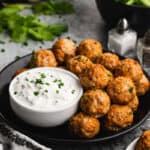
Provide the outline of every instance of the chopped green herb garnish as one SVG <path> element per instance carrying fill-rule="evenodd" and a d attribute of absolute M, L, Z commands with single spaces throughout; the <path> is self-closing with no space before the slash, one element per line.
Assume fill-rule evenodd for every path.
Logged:
<path fill-rule="evenodd" d="M 47 82 L 45 84 L 49 86 L 51 84 Z"/>
<path fill-rule="evenodd" d="M 5 53 L 5 49 L 1 49 L 2 54 L 4 51 Z"/>
<path fill-rule="evenodd" d="M 46 78 L 46 75 L 43 73 L 40 74 L 41 78 Z"/>
<path fill-rule="evenodd" d="M 78 42 L 75 40 L 72 41 L 76 44 Z"/>
<path fill-rule="evenodd" d="M 95 63 L 97 59 L 97 57 L 93 57 L 95 58 L 92 58 L 92 62 Z"/>
<path fill-rule="evenodd" d="M 131 87 L 130 89 L 129 87 L 129 92 L 132 93 L 133 91 L 133 87 Z"/>
<path fill-rule="evenodd" d="M 74 94 L 75 92 L 75 90 L 72 90 L 71 93 Z"/>
<path fill-rule="evenodd" d="M 77 59 L 78 60 L 80 61 L 81 60 L 81 56 L 78 56 Z"/>
<path fill-rule="evenodd" d="M 16 56 L 15 59 L 15 60 L 19 60 L 21 57 L 20 56 Z"/>
<path fill-rule="evenodd" d="M 40 79 L 36 79 L 35 83 L 38 84 L 44 84 L 42 80 Z"/>
<path fill-rule="evenodd" d="M 48 93 L 48 92 L 47 88 L 44 92 Z"/>
<path fill-rule="evenodd" d="M 39 95 L 39 92 L 38 91 L 34 91 L 34 95 L 37 96 Z"/>
<path fill-rule="evenodd" d="M 0 44 L 5 44 L 5 42 L 1 40 L 0 39 Z"/>
<path fill-rule="evenodd" d="M 69 36 L 65 37 L 68 39 L 71 39 L 71 37 Z"/>
<path fill-rule="evenodd" d="M 14 93 L 16 96 L 17 92 L 17 91 L 15 91 Z"/>
<path fill-rule="evenodd" d="M 34 80 L 29 81 L 32 83 L 34 83 Z"/>
<path fill-rule="evenodd" d="M 56 79 L 52 82 L 56 83 L 58 80 Z"/>
<path fill-rule="evenodd" d="M 98 89 L 95 87 L 93 87 L 92 90 L 95 91 Z"/>
<path fill-rule="evenodd" d="M 28 42 L 24 42 L 23 45 L 27 46 L 28 44 Z"/>
<path fill-rule="evenodd" d="M 58 84 L 58 86 L 60 89 L 63 85 L 64 87 L 64 82 L 63 84 L 62 82 Z"/>
<path fill-rule="evenodd" d="M 56 90 L 57 95 L 59 92 L 59 90 Z"/>
<path fill-rule="evenodd" d="M 26 77 L 25 80 L 28 81 L 30 80 Z"/>

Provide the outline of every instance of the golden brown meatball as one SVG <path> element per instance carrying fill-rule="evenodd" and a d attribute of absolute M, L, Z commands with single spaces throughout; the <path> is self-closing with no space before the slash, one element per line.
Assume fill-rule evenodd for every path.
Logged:
<path fill-rule="evenodd" d="M 141 79 L 137 82 L 135 83 L 137 95 L 140 96 L 144 95 L 149 89 L 150 87 L 150 83 L 147 77 L 143 74 Z"/>
<path fill-rule="evenodd" d="M 110 108 L 110 99 L 106 92 L 103 91 L 99 89 L 95 90 L 90 90 L 85 92 L 81 99 L 80 104 L 81 109 L 84 113 L 97 118 L 100 117 L 104 116 L 109 110 Z"/>
<path fill-rule="evenodd" d="M 113 103 L 118 104 L 126 104 L 130 102 L 136 95 L 136 90 L 135 86 L 133 82 L 130 78 L 121 76 L 119 77 L 118 77 L 113 80 L 111 81 L 113 82 L 110 82 L 107 88 L 108 95 L 109 95 Z"/>
<path fill-rule="evenodd" d="M 33 52 L 30 66 L 35 67 L 56 67 L 57 65 L 56 59 L 52 51 L 51 50 L 47 50 L 43 49 L 41 50 L 40 50 Z"/>
<path fill-rule="evenodd" d="M 60 64 L 64 63 L 67 59 L 73 56 L 75 56 L 76 48 L 75 44 L 72 40 L 66 39 L 60 39 L 57 41 L 56 42 L 53 47 L 54 53 L 59 64 Z"/>
<path fill-rule="evenodd" d="M 128 59 L 123 59 L 125 60 L 120 61 L 120 63 L 117 67 L 115 71 L 115 76 L 124 76 L 129 77 L 135 82 L 139 81 L 142 77 L 143 72 L 141 67 L 139 63 L 135 60 L 127 58 Z"/>
<path fill-rule="evenodd" d="M 131 108 L 134 113 L 137 109 L 139 105 L 139 100 L 137 96 L 135 96 L 127 105 Z"/>
<path fill-rule="evenodd" d="M 146 130 L 148 131 L 144 131 L 144 133 L 142 134 L 135 147 L 135 150 L 150 150 L 150 130 Z"/>
<path fill-rule="evenodd" d="M 22 68 L 17 70 L 16 71 L 14 77 L 30 69 L 25 68 Z"/>
<path fill-rule="evenodd" d="M 104 124 L 105 128 L 111 131 L 118 131 L 125 128 L 129 126 L 133 123 L 133 113 L 130 107 L 122 105 L 114 105 L 116 104 L 112 105 L 108 113 L 105 117 L 104 120 Z"/>
<path fill-rule="evenodd" d="M 71 118 L 69 123 L 69 127 L 72 134 L 78 137 L 87 138 L 92 138 L 98 134 L 100 130 L 100 124 L 99 120 L 96 119 L 96 118 L 86 115 L 82 113 L 80 113 L 76 115 Z"/>
<path fill-rule="evenodd" d="M 76 56 L 68 60 L 67 64 L 67 68 L 71 71 L 78 75 L 85 71 L 86 69 L 90 68 L 93 63 L 90 61 L 90 59 L 82 55 L 77 55 L 79 56 Z"/>
<path fill-rule="evenodd" d="M 104 53 L 101 55 L 102 56 L 97 59 L 97 63 L 99 63 L 105 67 L 109 70 L 112 71 L 119 65 L 120 61 L 118 56 L 114 54 L 110 53 Z"/>
<path fill-rule="evenodd" d="M 79 55 L 83 55 L 87 57 L 93 61 L 94 62 L 96 62 L 96 59 L 101 56 L 102 52 L 102 46 L 100 42 L 94 39 L 86 39 L 82 41 L 81 42 L 77 50 L 77 52 Z"/>
<path fill-rule="evenodd" d="M 98 64 L 93 64 L 91 68 L 86 70 L 84 73 L 80 74 L 80 80 L 82 85 L 87 89 L 98 88 L 102 89 L 105 88 L 112 79 L 113 77 L 112 73 L 106 69 L 102 65 Z"/>

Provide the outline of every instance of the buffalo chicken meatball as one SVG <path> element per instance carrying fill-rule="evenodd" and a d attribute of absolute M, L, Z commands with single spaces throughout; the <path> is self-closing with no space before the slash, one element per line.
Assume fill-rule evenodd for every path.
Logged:
<path fill-rule="evenodd" d="M 135 60 L 127 58 L 128 59 L 123 59 L 125 60 L 120 61 L 120 63 L 117 67 L 115 71 L 115 76 L 124 76 L 129 77 L 135 82 L 139 81 L 142 77 L 143 72 L 141 67 L 139 63 Z"/>
<path fill-rule="evenodd" d="M 86 39 L 82 41 L 81 42 L 77 50 L 77 52 L 79 55 L 83 55 L 87 57 L 93 61 L 94 62 L 96 62 L 96 59 L 101 56 L 102 52 L 102 46 L 100 42 L 96 40 L 92 39 Z"/>
<path fill-rule="evenodd" d="M 120 61 L 118 56 L 114 54 L 110 53 L 104 53 L 101 55 L 102 56 L 97 59 L 97 63 L 99 63 L 105 67 L 109 70 L 111 71 L 115 70 L 118 65 L 119 65 Z"/>
<path fill-rule="evenodd" d="M 56 59 L 52 51 L 51 50 L 47 50 L 41 49 L 43 50 L 40 50 L 33 52 L 30 66 L 33 67 L 56 67 L 57 65 Z"/>
<path fill-rule="evenodd" d="M 80 104 L 81 109 L 84 113 L 97 118 L 100 117 L 104 116 L 109 110 L 110 108 L 110 99 L 106 92 L 103 91 L 99 89 L 95 90 L 90 90 L 85 92 L 81 99 Z"/>
<path fill-rule="evenodd" d="M 104 121 L 104 125 L 107 130 L 114 131 L 118 131 L 125 128 L 129 126 L 133 123 L 133 113 L 130 107 L 123 105 L 114 105 L 116 104 L 112 105 L 107 115 L 105 116 Z"/>
<path fill-rule="evenodd" d="M 143 74 L 141 79 L 137 82 L 135 83 L 137 95 L 139 96 L 143 95 L 148 91 L 150 87 L 150 83 L 147 77 Z"/>
<path fill-rule="evenodd" d="M 84 73 L 80 74 L 80 80 L 82 85 L 87 89 L 98 88 L 102 89 L 105 88 L 112 79 L 113 77 L 112 73 L 106 69 L 102 65 L 98 64 L 93 64 L 91 68 L 87 69 Z"/>
<path fill-rule="evenodd" d="M 135 96 L 127 105 L 131 108 L 134 113 L 137 109 L 139 105 L 139 100 L 137 96 Z"/>
<path fill-rule="evenodd" d="M 86 115 L 82 113 L 80 113 L 76 115 L 71 118 L 69 124 L 69 128 L 71 132 L 74 136 L 85 138 L 92 138 L 98 134 L 100 130 L 100 124 L 99 120 L 96 119 L 96 118 Z"/>
<path fill-rule="evenodd" d="M 146 130 L 148 131 L 144 131 L 144 132 L 138 141 L 135 147 L 135 150 L 150 150 L 150 130 Z"/>
<path fill-rule="evenodd" d="M 70 57 L 75 56 L 76 48 L 75 44 L 72 40 L 66 39 L 60 39 L 57 41 L 56 42 L 53 47 L 54 53 L 59 64 L 61 64 L 67 61 Z"/>
<path fill-rule="evenodd" d="M 130 102 L 136 95 L 136 90 L 135 86 L 133 82 L 130 78 L 126 77 L 125 77 L 119 76 L 121 77 L 118 77 L 113 80 L 111 81 L 113 82 L 110 82 L 107 88 L 108 95 L 109 95 L 113 103 L 118 104 L 126 104 Z"/>
<path fill-rule="evenodd" d="M 68 60 L 67 64 L 67 68 L 71 71 L 78 75 L 79 74 L 80 74 L 86 70 L 86 69 L 90 68 L 93 63 L 90 61 L 90 59 L 82 55 L 77 55 L 79 56 L 76 56 Z"/>

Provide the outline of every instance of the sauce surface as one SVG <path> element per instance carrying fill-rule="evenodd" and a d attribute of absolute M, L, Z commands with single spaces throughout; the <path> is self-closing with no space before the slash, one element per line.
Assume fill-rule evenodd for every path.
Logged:
<path fill-rule="evenodd" d="M 82 87 L 78 78 L 73 74 L 69 72 L 62 69 L 54 68 L 36 68 L 38 69 L 33 69 L 25 72 L 21 74 L 14 79 L 10 90 L 11 90 L 13 95 L 18 102 L 23 104 L 24 105 L 31 107 L 35 109 L 45 110 L 54 109 L 58 109 L 64 107 L 64 106 L 69 104 L 76 100 L 77 98 L 81 98 L 78 96 L 81 95 L 82 89 Z"/>

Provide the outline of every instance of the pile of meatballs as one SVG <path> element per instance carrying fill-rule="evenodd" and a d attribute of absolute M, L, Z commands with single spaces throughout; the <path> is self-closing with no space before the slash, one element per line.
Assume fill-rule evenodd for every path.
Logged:
<path fill-rule="evenodd" d="M 17 70 L 16 75 L 33 67 L 60 67 L 68 70 L 76 74 L 80 79 L 82 85 L 84 89 L 84 93 L 80 101 L 80 105 L 79 112 L 72 117 L 69 122 L 69 129 L 72 134 L 77 137 L 86 138 L 92 138 L 96 136 L 100 131 L 101 126 L 107 130 L 117 132 L 123 129 L 132 125 L 134 118 L 134 113 L 137 109 L 139 104 L 138 96 L 144 95 L 149 89 L 150 83 L 148 79 L 144 74 L 142 68 L 139 63 L 135 60 L 128 58 L 120 60 L 120 58 L 115 54 L 107 52 L 103 53 L 103 48 L 100 42 L 94 39 L 86 39 L 80 42 L 78 46 L 70 39 L 58 39 L 54 44 L 51 50 L 41 49 L 33 52 L 31 60 L 29 64 L 29 68 L 24 68 Z"/>

